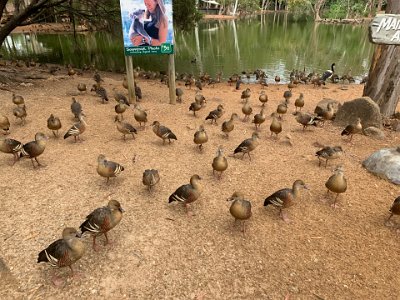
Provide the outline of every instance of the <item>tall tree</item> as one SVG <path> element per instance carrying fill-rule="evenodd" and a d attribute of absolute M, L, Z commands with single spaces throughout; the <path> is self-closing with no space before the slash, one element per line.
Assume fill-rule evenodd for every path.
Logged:
<path fill-rule="evenodd" d="M 363 95 L 368 96 L 376 102 L 379 105 L 382 115 L 389 116 L 393 114 L 399 101 L 400 93 L 400 46 L 390 45 L 377 45 L 376 49 L 373 56 L 368 77 L 369 78 L 364 88 Z M 388 0 L 387 4 L 386 13 L 399 14 L 400 12 L 400 0 Z"/>
<path fill-rule="evenodd" d="M 321 20 L 320 13 L 320 12 L 322 8 L 325 3 L 326 0 L 315 0 L 314 9 L 314 19 L 315 21 L 319 21 Z"/>

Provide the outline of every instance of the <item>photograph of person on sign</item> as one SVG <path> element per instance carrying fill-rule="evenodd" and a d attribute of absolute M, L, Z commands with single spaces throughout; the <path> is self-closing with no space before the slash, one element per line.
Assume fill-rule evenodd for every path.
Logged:
<path fill-rule="evenodd" d="M 172 0 L 120 0 L 123 25 L 124 41 L 124 47 L 153 46 L 160 46 L 165 43 L 173 44 L 172 11 Z"/>

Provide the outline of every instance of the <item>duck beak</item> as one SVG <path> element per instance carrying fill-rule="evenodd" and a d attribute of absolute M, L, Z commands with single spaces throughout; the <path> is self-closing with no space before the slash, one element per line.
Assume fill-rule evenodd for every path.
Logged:
<path fill-rule="evenodd" d="M 122 211 L 122 213 L 126 211 L 121 207 L 119 209 L 121 213 Z"/>
<path fill-rule="evenodd" d="M 81 238 L 82 237 L 82 233 L 81 232 L 77 232 L 76 235 L 76 237 Z"/>

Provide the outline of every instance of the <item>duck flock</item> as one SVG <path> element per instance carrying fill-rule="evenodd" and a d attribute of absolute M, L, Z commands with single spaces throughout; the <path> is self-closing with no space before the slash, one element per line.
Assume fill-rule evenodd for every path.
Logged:
<path fill-rule="evenodd" d="M 217 148 L 215 157 L 208 162 L 216 181 L 223 180 L 231 159 L 248 159 L 252 165 L 252 156 L 257 155 L 256 149 L 263 146 L 262 132 L 266 130 L 268 95 L 265 89 L 268 85 L 265 75 L 258 74 L 262 89 L 258 95 L 261 109 L 257 112 L 250 102 L 252 92 L 250 87 L 241 90 L 241 85 L 247 76 L 235 74 L 229 78 L 228 85 L 234 84 L 236 90 L 241 91 L 237 100 L 241 102 L 241 108 L 225 117 L 224 103 L 220 103 L 213 109 L 207 109 L 209 100 L 201 93 L 207 84 L 210 89 L 219 84 L 223 84 L 220 73 L 215 80 L 204 74 L 197 79 L 190 75 L 176 77 L 186 86 L 176 89 L 177 105 L 187 105 L 184 101 L 186 90 L 196 86 L 195 100 L 188 105 L 188 112 L 197 120 L 201 111 L 209 111 L 193 135 L 193 142 L 198 152 L 202 153 L 210 140 L 206 130 L 210 126 L 219 126 L 221 133 L 220 141 L 230 140 L 230 135 L 235 129 L 235 124 L 240 121 L 254 123 L 254 132 L 249 136 L 245 136 L 232 153 L 225 155 L 223 144 Z M 45 262 L 54 267 L 69 267 L 73 273 L 72 265 L 85 255 L 86 248 L 81 236 L 88 234 L 92 235 L 94 251 L 99 251 L 95 239 L 103 234 L 108 244 L 109 240 L 108 232 L 120 223 L 123 217 L 124 210 L 120 202 L 109 197 L 107 205 L 94 210 L 84 219 L 78 229 L 66 226 L 62 232 L 62 238 L 55 241 L 43 250 L 39 252 L 37 262 Z M 104 86 L 104 80 L 96 71 L 93 76 L 94 82 L 91 89 L 101 100 L 104 105 L 115 99 L 113 115 L 116 130 L 122 135 L 122 139 L 127 143 L 144 130 L 149 122 L 155 138 L 163 140 L 157 147 L 167 147 L 170 143 L 180 143 L 180 137 L 164 124 L 154 118 L 142 107 L 144 103 L 141 88 L 135 83 L 135 101 L 134 105 L 121 93 L 115 92 L 111 98 L 111 93 Z M 325 108 L 317 107 L 314 113 L 302 112 L 306 99 L 302 92 L 293 102 L 293 90 L 298 84 L 313 83 L 316 88 L 320 88 L 330 78 L 334 77 L 334 64 L 331 71 L 319 76 L 306 76 L 301 72 L 291 73 L 291 81 L 287 90 L 283 91 L 281 103 L 272 111 L 267 138 L 273 141 L 285 142 L 290 146 L 292 142 L 290 134 L 280 137 L 285 124 L 285 118 L 295 118 L 303 132 L 309 130 L 309 126 L 323 127 L 335 118 L 335 107 L 329 103 Z M 41 167 L 40 158 L 45 155 L 49 136 L 43 132 L 37 132 L 33 141 L 22 142 L 5 135 L 12 134 L 9 114 L 1 113 L 0 118 L 0 129 L 5 136 L 0 141 L 0 151 L 13 156 L 12 166 L 22 158 L 31 159 L 33 169 Z M 63 132 L 63 139 L 74 139 L 73 143 L 84 143 L 85 132 L 88 126 L 84 106 L 73 96 L 70 105 L 72 116 L 77 122 L 64 127 L 56 112 L 52 112 L 47 120 L 47 128 L 55 140 Z M 295 204 L 302 191 L 310 189 L 304 179 L 296 179 L 290 187 L 283 187 L 267 196 L 262 204 L 267 208 L 272 206 L 277 209 L 282 220 L 288 222 L 287 210 Z M 185 208 L 189 218 L 192 214 L 191 204 L 200 199 L 204 188 L 201 174 L 192 174 L 188 183 L 171 189 L 171 195 L 164 201 L 181 203 Z M 240 221 L 243 235 L 246 233 L 245 222 L 252 217 L 252 204 L 238 188 L 226 201 L 231 201 L 230 212 L 234 219 Z M 335 193 L 332 204 L 335 209 L 339 195 L 347 191 L 347 182 L 344 167 L 340 164 L 334 170 L 332 175 L 322 181 L 328 193 Z M 106 155 L 98 153 L 96 173 L 104 179 L 107 186 L 111 183 L 110 178 L 118 177 L 126 169 L 122 164 L 108 159 Z M 340 159 L 344 152 L 342 145 L 323 145 L 315 154 L 319 167 L 327 167 L 330 161 Z M 142 182 L 150 195 L 155 195 L 162 177 L 158 169 L 146 169 L 143 173 Z M 20 125 L 24 126 L 29 112 L 23 96 L 12 93 L 12 100 L 14 106 L 12 113 Z M 359 117 L 354 124 L 349 124 L 336 133 L 349 137 L 343 143 L 353 143 L 353 135 L 362 134 L 362 121 Z M 388 222 L 393 214 L 400 215 L 400 196 L 394 200 Z M 132 108 L 137 127 L 126 121 L 124 116 Z M 88 93 L 86 85 L 81 83 L 77 85 L 78 95 Z M 136 69 L 135 78 L 146 78 L 146 73 Z M 52 280 L 56 286 L 62 281 L 55 275 Z M 76 72 L 69 66 L 67 75 L 74 76 Z M 334 78 L 351 82 L 350 74 L 345 78 Z M 168 83 L 168 78 L 162 76 L 161 81 Z M 122 84 L 127 89 L 127 83 L 125 78 Z M 280 79 L 275 76 L 275 82 L 279 83 Z M 185 148 L 190 145 L 180 145 Z"/>

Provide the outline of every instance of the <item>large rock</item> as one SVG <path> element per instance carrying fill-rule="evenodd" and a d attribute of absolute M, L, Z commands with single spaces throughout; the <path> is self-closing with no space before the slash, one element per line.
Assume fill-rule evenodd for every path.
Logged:
<path fill-rule="evenodd" d="M 375 152 L 366 159 L 363 163 L 363 165 L 366 169 L 379 177 L 383 178 L 392 182 L 396 184 L 400 185 L 400 147 L 395 148 L 385 149 L 378 150 L 380 151 Z"/>
<path fill-rule="evenodd" d="M 346 102 L 340 106 L 337 112 L 334 124 L 338 126 L 344 126 L 355 123 L 358 117 L 361 118 L 361 122 L 364 129 L 371 126 L 378 128 L 382 128 L 382 118 L 379 107 L 371 98 L 367 97 L 363 97 Z"/>

